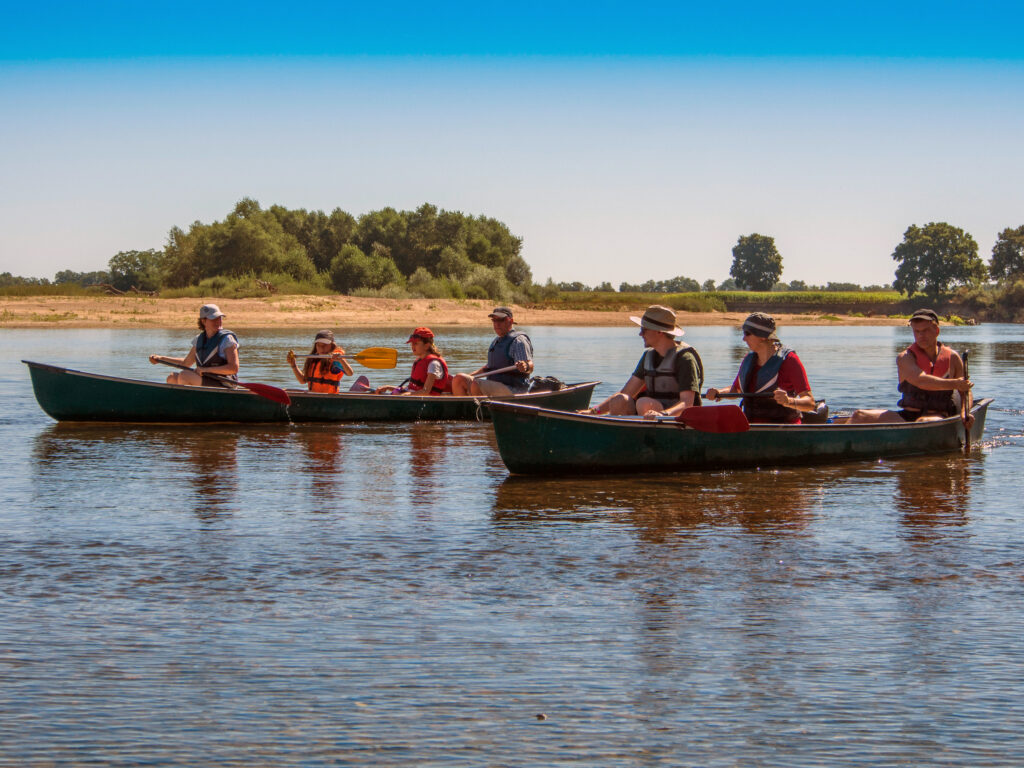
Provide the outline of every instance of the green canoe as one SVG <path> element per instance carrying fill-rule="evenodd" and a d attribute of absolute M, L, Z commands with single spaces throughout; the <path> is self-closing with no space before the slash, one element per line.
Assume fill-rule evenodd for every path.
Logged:
<path fill-rule="evenodd" d="M 243 389 L 180 386 L 87 373 L 56 366 L 24 361 L 28 365 L 36 399 L 43 410 L 57 421 L 86 421 L 160 423 L 405 421 L 428 420 L 479 420 L 489 416 L 482 397 L 383 395 L 344 392 L 337 394 L 310 393 L 304 390 L 290 391 L 291 404 L 287 407 Z M 558 391 L 511 396 L 507 399 L 550 408 L 575 410 L 587 408 L 594 388 L 599 382 L 572 384 Z"/>
<path fill-rule="evenodd" d="M 576 474 L 583 473 L 693 471 L 710 469 L 814 464 L 958 451 L 964 447 L 965 427 L 960 417 L 916 423 L 873 425 L 824 424 L 802 425 L 751 425 L 749 431 L 719 434 L 688 428 L 674 421 L 646 421 L 634 418 L 584 415 L 504 402 L 488 402 L 501 457 L 512 474 Z M 974 404 L 971 440 L 977 443 L 983 434 L 986 411 L 992 399 L 983 399 Z"/>

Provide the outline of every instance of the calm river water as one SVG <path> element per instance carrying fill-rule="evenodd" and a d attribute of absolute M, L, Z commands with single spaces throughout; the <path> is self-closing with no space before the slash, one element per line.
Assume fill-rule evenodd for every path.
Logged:
<path fill-rule="evenodd" d="M 942 339 L 970 352 L 976 394 L 995 396 L 983 445 L 972 454 L 825 467 L 667 476 L 528 480 L 508 477 L 486 424 L 199 427 L 58 426 L 36 406 L 23 358 L 148 379 L 167 374 L 144 359 L 149 352 L 183 354 L 190 331 L 0 330 L 0 690 L 0 765 L 563 765 L 826 766 L 1019 765 L 1024 763 L 1024 425 L 1024 326 L 945 328 Z M 783 337 L 804 359 L 815 392 L 838 410 L 895 403 L 894 356 L 910 339 L 907 328 L 783 328 Z M 634 328 L 531 328 L 540 373 L 571 381 L 602 379 L 596 398 L 618 389 L 642 351 Z M 242 332 L 244 379 L 293 386 L 283 352 L 307 350 L 315 327 L 299 332 Z M 685 337 L 703 353 L 709 384 L 728 385 L 744 352 L 735 328 L 694 328 Z M 398 372 L 365 371 L 376 385 L 406 376 L 405 329 L 336 329 L 349 351 L 380 345 L 403 348 Z M 439 342 L 456 371 L 477 367 L 491 334 L 483 330 L 439 330 Z"/>

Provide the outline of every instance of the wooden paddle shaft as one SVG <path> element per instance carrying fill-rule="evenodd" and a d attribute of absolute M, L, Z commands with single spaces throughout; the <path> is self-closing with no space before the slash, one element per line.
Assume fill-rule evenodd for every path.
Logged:
<path fill-rule="evenodd" d="M 485 378 L 492 375 L 510 372 L 518 370 L 516 366 L 514 365 L 505 367 L 471 375 L 473 379 Z"/>

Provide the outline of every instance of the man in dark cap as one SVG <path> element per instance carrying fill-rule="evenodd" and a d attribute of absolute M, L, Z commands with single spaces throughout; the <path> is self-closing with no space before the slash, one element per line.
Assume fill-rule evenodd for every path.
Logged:
<path fill-rule="evenodd" d="M 940 331 L 938 315 L 934 310 L 921 308 L 914 312 L 909 321 L 914 337 L 914 343 L 898 355 L 897 364 L 899 382 L 898 388 L 903 398 L 897 403 L 901 410 L 857 410 L 850 416 L 850 423 L 897 423 L 940 419 L 955 415 L 960 409 L 953 396 L 954 392 L 967 393 L 973 385 L 965 376 L 963 361 L 955 351 L 938 341 Z M 973 416 L 967 416 L 968 428 L 973 421 Z"/>
<path fill-rule="evenodd" d="M 470 374 L 461 373 L 456 375 L 452 382 L 452 392 L 456 395 L 468 395 L 500 396 L 527 392 L 529 387 L 529 377 L 533 370 L 533 353 L 532 342 L 525 333 L 513 328 L 514 320 L 510 307 L 498 306 L 489 314 L 496 336 L 489 347 L 487 364 Z M 473 378 L 488 372 L 515 366 L 516 370 Z"/>

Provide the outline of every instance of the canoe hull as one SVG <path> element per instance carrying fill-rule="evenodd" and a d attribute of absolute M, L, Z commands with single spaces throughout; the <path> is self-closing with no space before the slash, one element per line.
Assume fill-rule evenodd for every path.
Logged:
<path fill-rule="evenodd" d="M 293 403 L 286 407 L 245 390 L 181 386 L 98 375 L 23 360 L 28 366 L 37 402 L 46 413 L 58 421 L 158 423 L 241 423 L 460 420 L 477 420 L 489 417 L 484 398 L 443 396 L 396 396 L 359 393 L 321 394 L 302 391 L 289 392 Z M 514 396 L 514 400 L 554 409 L 578 410 L 588 407 L 596 381 L 572 385 L 560 391 Z"/>
<path fill-rule="evenodd" d="M 509 403 L 488 403 L 501 457 L 512 474 L 555 475 L 621 472 L 678 472 L 730 468 L 816 464 L 962 451 L 965 437 L 964 425 L 959 417 L 929 422 L 886 425 L 752 425 L 749 432 L 718 434 L 697 431 L 672 422 L 655 422 L 632 419 L 563 413 Z M 991 399 L 984 399 L 974 405 L 975 422 L 971 431 L 972 442 L 979 442 L 983 434 L 986 411 Z"/>

